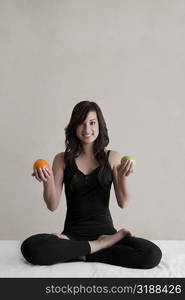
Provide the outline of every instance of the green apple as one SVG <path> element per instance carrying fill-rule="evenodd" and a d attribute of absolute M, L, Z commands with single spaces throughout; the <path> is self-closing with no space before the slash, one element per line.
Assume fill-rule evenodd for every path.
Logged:
<path fill-rule="evenodd" d="M 131 156 L 127 156 L 129 155 L 122 157 L 121 162 L 127 160 L 129 160 L 133 162 L 133 166 L 134 165 L 136 164 L 135 159 Z"/>

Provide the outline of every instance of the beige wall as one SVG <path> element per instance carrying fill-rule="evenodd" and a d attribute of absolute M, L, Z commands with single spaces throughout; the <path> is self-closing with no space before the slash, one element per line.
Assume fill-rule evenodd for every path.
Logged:
<path fill-rule="evenodd" d="M 135 174 L 129 176 L 129 186 L 132 197 L 128 208 L 122 210 L 117 206 L 114 193 L 112 189 L 110 206 L 114 223 L 117 228 L 124 227 L 130 229 L 135 235 L 151 239 L 185 239 L 185 196 L 185 183 L 184 168 L 185 164 L 184 115 L 185 104 L 184 100 L 185 92 L 185 41 L 184 37 L 185 27 L 184 15 L 185 1 L 145 0 L 60 0 L 37 0 L 33 1 L 19 0 L 0 0 L 0 85 L 1 105 L 0 120 L 1 142 L 1 163 L 0 182 L 1 186 L 0 239 L 23 239 L 32 234 L 43 232 L 60 232 L 63 226 L 66 209 L 64 192 L 59 207 L 54 213 L 47 210 L 42 197 L 42 184 L 37 182 L 31 177 L 32 165 L 35 159 L 43 157 L 51 163 L 55 154 L 64 150 L 64 128 L 68 122 L 73 106 L 79 101 L 89 99 L 97 102 L 102 109 L 109 129 L 110 141 L 109 148 L 134 156 L 137 162 Z"/>

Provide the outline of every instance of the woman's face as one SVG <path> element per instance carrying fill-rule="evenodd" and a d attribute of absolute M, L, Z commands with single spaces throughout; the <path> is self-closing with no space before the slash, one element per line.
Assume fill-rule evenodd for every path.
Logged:
<path fill-rule="evenodd" d="M 96 111 L 90 111 L 87 116 L 85 120 L 82 124 L 78 125 L 76 129 L 76 133 L 77 137 L 81 140 L 82 143 L 91 143 L 95 141 L 98 136 L 99 132 L 99 125 L 97 116 Z"/>

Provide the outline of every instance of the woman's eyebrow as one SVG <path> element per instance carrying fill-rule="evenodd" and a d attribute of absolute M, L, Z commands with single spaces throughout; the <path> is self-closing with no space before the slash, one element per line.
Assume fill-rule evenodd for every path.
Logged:
<path fill-rule="evenodd" d="M 98 119 L 93 118 L 95 119 L 92 119 L 86 122 L 96 121 Z M 84 122 L 85 124 L 85 121 Z"/>

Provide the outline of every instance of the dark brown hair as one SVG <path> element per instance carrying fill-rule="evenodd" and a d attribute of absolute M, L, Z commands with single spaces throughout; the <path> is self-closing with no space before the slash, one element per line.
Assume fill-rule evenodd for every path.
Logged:
<path fill-rule="evenodd" d="M 100 108 L 95 102 L 87 101 L 82 101 L 77 103 L 73 109 L 70 120 L 68 124 L 65 128 L 65 136 L 66 134 L 65 145 L 66 147 L 64 155 L 65 164 L 70 167 L 74 174 L 74 178 L 72 180 L 71 185 L 75 180 L 76 176 L 76 168 L 74 163 L 74 159 L 82 152 L 82 145 L 76 134 L 76 130 L 77 126 L 83 123 L 87 116 L 90 111 L 94 111 L 96 112 L 99 125 L 99 133 L 96 139 L 93 144 L 93 152 L 96 159 L 101 167 L 99 171 L 98 177 L 99 183 L 103 186 L 106 184 L 104 179 L 106 179 L 106 173 L 104 173 L 105 166 L 107 162 L 107 158 L 106 154 L 104 150 L 107 145 L 108 145 L 109 141 L 107 126 Z"/>

